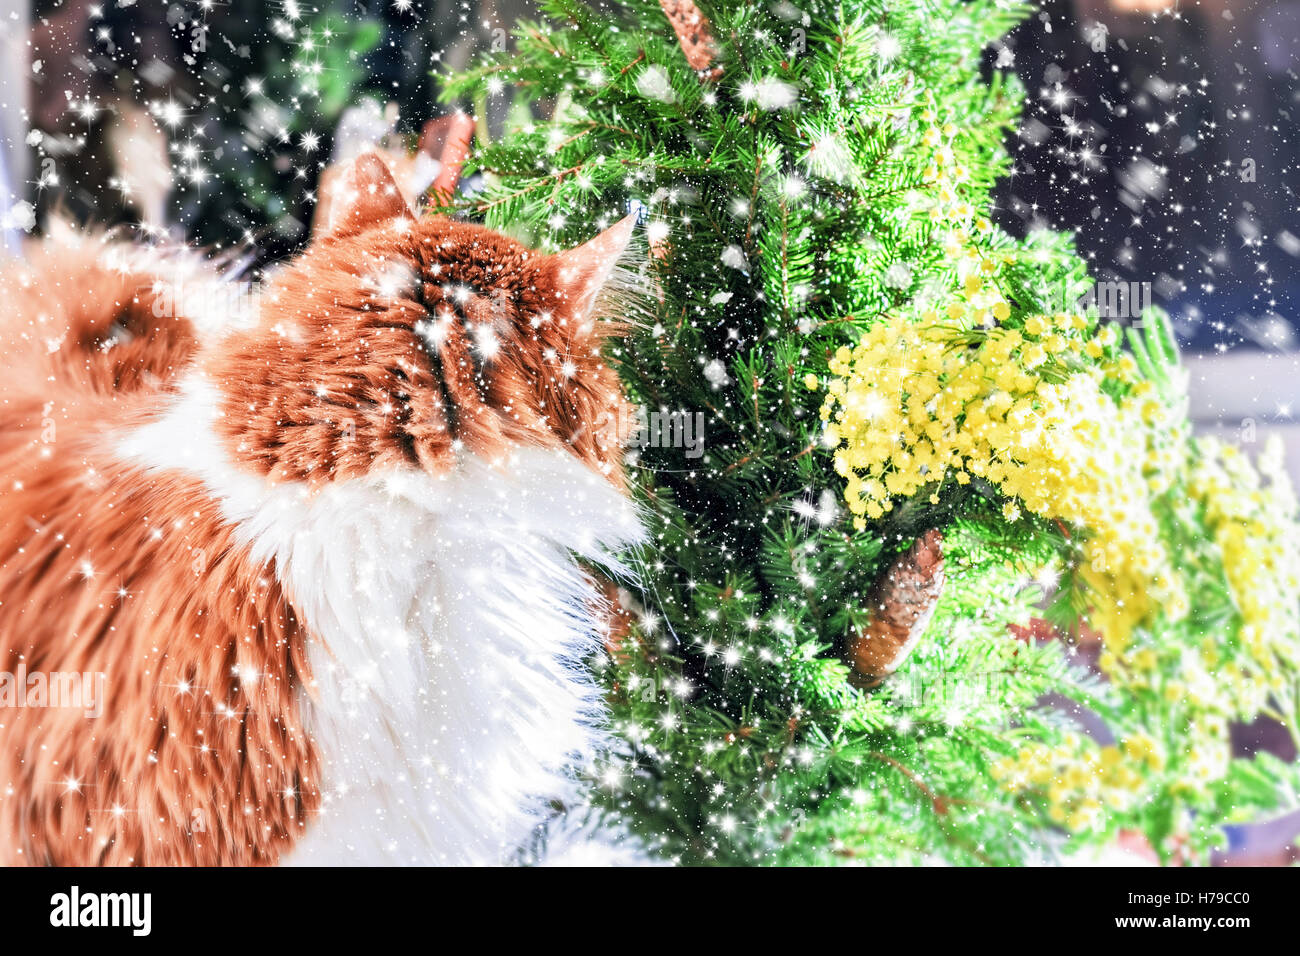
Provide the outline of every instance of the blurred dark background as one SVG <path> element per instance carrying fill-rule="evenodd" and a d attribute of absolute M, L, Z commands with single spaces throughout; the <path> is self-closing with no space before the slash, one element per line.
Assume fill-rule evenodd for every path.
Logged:
<path fill-rule="evenodd" d="M 510 32 L 533 12 L 529 0 L 461 0 L 299 3 L 292 0 L 0 0 L 4 17 L 3 192 L 33 208 L 4 216 L 10 242 L 57 207 L 78 220 L 145 222 L 207 244 L 245 247 L 260 260 L 278 258 L 305 241 L 317 179 L 347 111 L 369 100 L 375 115 L 389 102 L 399 106 L 394 132 L 412 134 L 439 112 L 433 71 L 463 66 L 478 52 L 507 46 Z M 1016 166 L 997 198 L 999 222 L 1016 233 L 1047 227 L 1072 231 L 1098 278 L 1150 283 L 1152 300 L 1168 308 L 1190 350 L 1289 352 L 1300 346 L 1300 179 L 1295 148 L 1300 111 L 1300 0 L 1207 0 L 1175 9 L 1163 0 L 1044 0 L 1038 13 L 988 52 L 989 64 L 1018 73 L 1027 92 L 1022 126 L 1008 142 Z"/>
<path fill-rule="evenodd" d="M 1162 13 L 1168 5 L 1142 0 L 1049 0 L 992 55 L 1013 66 L 1027 89 L 1024 120 L 1011 148 L 1018 167 L 999 197 L 1002 223 L 1021 232 L 1045 225 L 1072 231 L 1099 279 L 1152 282 L 1152 298 L 1171 312 L 1185 344 L 1195 350 L 1255 349 L 1289 351 L 1298 345 L 1297 305 L 1300 300 L 1300 218 L 1297 214 L 1300 171 L 1296 159 L 1297 125 L 1300 120 L 1300 1 L 1212 0 Z"/>

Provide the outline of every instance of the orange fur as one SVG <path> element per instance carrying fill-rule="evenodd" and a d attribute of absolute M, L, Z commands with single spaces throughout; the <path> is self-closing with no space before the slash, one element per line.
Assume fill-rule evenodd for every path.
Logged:
<path fill-rule="evenodd" d="M 12 372 L 0 411 L 0 670 L 106 673 L 105 713 L 95 720 L 69 708 L 0 709 L 0 863 L 210 864 L 273 862 L 318 803 L 314 754 L 299 728 L 294 693 L 304 674 L 304 635 L 270 568 L 255 566 L 196 482 L 178 474 L 161 480 L 115 462 L 105 446 L 113 426 L 144 419 L 196 346 L 187 322 L 152 316 L 150 277 L 104 268 L 91 250 L 40 250 L 33 265 L 8 272 L 0 282 L 13 311 L 0 333 Z M 114 322 L 136 331 L 132 340 L 105 351 L 103 343 Z M 63 346 L 49 353 L 42 342 L 58 339 Z"/>
<path fill-rule="evenodd" d="M 319 242 L 267 290 L 277 321 L 238 336 L 207 367 L 214 380 L 229 384 L 224 422 L 234 456 L 252 468 L 276 479 L 328 480 L 362 475 L 377 465 L 414 465 L 434 472 L 450 467 L 458 451 L 495 458 L 511 443 L 565 445 L 586 462 L 621 484 L 621 448 L 613 426 L 623 415 L 624 400 L 617 377 L 601 357 L 603 327 L 590 321 L 559 279 L 560 258 L 536 253 L 488 229 L 435 217 L 418 221 L 386 220 L 358 234 L 334 235 Z M 486 328 L 500 343 L 495 357 L 475 358 L 475 336 Z M 392 281 L 392 296 L 376 295 L 375 284 Z M 422 333 L 432 321 L 439 332 Z"/>
<path fill-rule="evenodd" d="M 6 308 L 0 323 L 0 345 L 6 360 L 5 393 L 12 400 L 46 402 L 67 394 L 87 393 L 114 404 L 123 396 L 170 381 L 188 364 L 197 347 L 191 322 L 183 316 L 153 314 L 172 310 L 155 309 L 155 277 L 105 259 L 104 251 L 113 248 L 105 239 L 67 237 L 29 246 L 29 262 L 10 262 L 0 274 L 0 293 Z"/>
<path fill-rule="evenodd" d="M 108 676 L 104 714 L 92 720 L 76 709 L 0 709 L 0 864 L 273 864 L 289 848 L 320 805 L 318 758 L 299 715 L 309 635 L 277 580 L 275 567 L 256 563 L 199 481 L 178 470 L 159 474 L 114 459 L 112 438 L 158 415 L 184 372 L 200 368 L 222 391 L 221 435 L 235 464 L 270 481 L 333 482 L 392 465 L 441 472 L 466 453 L 497 459 L 512 443 L 564 447 L 621 486 L 621 451 L 615 423 L 624 419 L 624 397 L 601 353 L 603 331 L 590 315 L 594 293 L 613 262 L 605 245 L 546 256 L 480 227 L 409 215 L 379 160 L 363 158 L 352 172 L 353 196 L 339 199 L 337 227 L 270 284 L 258 326 L 204 347 L 186 317 L 157 316 L 152 275 L 106 264 L 97 243 L 36 248 L 30 263 L 0 270 L 0 354 L 7 369 L 0 410 L 0 670 L 102 672 Z"/>

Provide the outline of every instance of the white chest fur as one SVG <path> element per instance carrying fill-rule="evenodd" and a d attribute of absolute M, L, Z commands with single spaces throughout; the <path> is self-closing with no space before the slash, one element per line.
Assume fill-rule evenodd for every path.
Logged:
<path fill-rule="evenodd" d="M 565 770 L 598 744 L 598 693 L 580 660 L 596 648 L 593 588 L 572 555 L 609 562 L 609 552 L 638 538 L 640 529 L 629 501 L 566 452 L 522 449 L 497 466 L 473 460 L 443 478 L 407 471 L 333 485 L 313 494 L 296 485 L 269 486 L 230 467 L 213 435 L 214 395 L 201 381 L 193 381 L 166 417 L 131 434 L 118 451 L 153 468 L 181 468 L 201 478 L 258 559 L 274 559 L 287 592 L 313 635 L 309 656 L 315 680 L 304 703 L 306 722 L 322 755 L 324 808 L 286 862 L 310 864 L 481 864 L 506 860 L 538 821 L 540 802 L 566 791 Z"/>

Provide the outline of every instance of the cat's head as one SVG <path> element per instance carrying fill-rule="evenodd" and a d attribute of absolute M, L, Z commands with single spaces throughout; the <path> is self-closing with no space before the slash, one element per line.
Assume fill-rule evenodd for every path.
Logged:
<path fill-rule="evenodd" d="M 433 473 L 450 469 L 463 454 L 497 460 L 518 444 L 564 448 L 618 484 L 622 482 L 620 425 L 628 416 L 620 382 L 603 355 L 627 272 L 620 264 L 632 234 L 633 218 L 625 218 L 580 247 L 556 254 L 539 253 L 489 229 L 438 217 L 415 218 L 382 161 L 370 154 L 359 157 L 333 199 L 329 228 L 301 257 L 268 282 L 258 327 L 229 341 L 210 369 L 225 394 L 222 422 L 241 462 L 277 479 L 325 481 L 364 474 L 377 467 L 412 465 Z"/>

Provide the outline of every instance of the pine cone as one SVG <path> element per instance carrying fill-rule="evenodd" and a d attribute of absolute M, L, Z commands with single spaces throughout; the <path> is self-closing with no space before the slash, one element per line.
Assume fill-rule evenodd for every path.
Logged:
<path fill-rule="evenodd" d="M 714 65 L 718 54 L 717 46 L 709 22 L 692 0 L 660 0 L 660 5 L 677 35 L 687 62 L 702 79 L 716 80 L 722 73 L 722 68 Z"/>
<path fill-rule="evenodd" d="M 932 616 L 942 590 L 944 575 L 941 531 L 932 529 L 923 534 L 907 551 L 896 559 L 872 589 L 868 603 L 873 615 L 869 623 L 849 638 L 845 654 L 852 669 L 851 680 L 858 687 L 868 689 L 876 687 L 902 664 L 924 632 Z"/>

